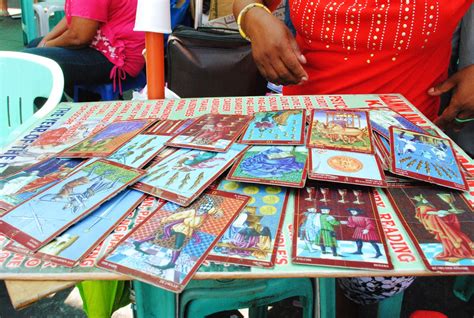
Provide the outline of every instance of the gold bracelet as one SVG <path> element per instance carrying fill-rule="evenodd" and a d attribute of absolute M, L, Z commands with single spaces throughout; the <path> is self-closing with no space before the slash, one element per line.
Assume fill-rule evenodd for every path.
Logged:
<path fill-rule="evenodd" d="M 264 5 L 260 3 L 251 3 L 247 5 L 240 11 L 240 12 L 237 19 L 237 23 L 240 35 L 245 39 L 249 41 L 250 42 L 251 41 L 250 39 L 243 30 L 241 26 L 242 19 L 249 10 L 255 7 L 261 8 L 268 12 L 270 14 L 272 14 L 270 10 Z"/>

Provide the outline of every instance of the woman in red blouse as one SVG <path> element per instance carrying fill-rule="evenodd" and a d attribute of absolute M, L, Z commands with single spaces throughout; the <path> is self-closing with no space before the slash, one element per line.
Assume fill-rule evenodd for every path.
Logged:
<path fill-rule="evenodd" d="M 290 95 L 317 94 L 392 93 L 401 93 L 431 120 L 444 127 L 458 123 L 454 118 L 464 119 L 474 117 L 474 66 L 468 66 L 447 80 L 447 73 L 453 32 L 458 23 L 471 4 L 473 0 L 401 0 L 397 1 L 383 0 L 289 0 L 290 16 L 297 32 L 295 38 L 283 23 L 260 7 L 253 7 L 244 14 L 241 20 L 241 27 L 252 43 L 253 56 L 261 72 L 269 81 L 285 85 L 283 92 Z M 438 119 L 439 94 L 455 89 L 454 97 L 448 107 Z M 235 0 L 233 13 L 237 16 L 246 5 L 262 0 Z M 270 9 L 278 4 L 279 0 L 265 0 Z"/>

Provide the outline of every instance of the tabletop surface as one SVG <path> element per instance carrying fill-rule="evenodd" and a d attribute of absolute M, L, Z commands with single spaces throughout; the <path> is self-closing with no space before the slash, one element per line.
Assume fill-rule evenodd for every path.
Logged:
<path fill-rule="evenodd" d="M 259 111 L 304 108 L 369 108 L 388 107 L 400 113 L 422 128 L 429 128 L 436 131 L 442 136 L 447 137 L 400 95 L 394 94 L 385 95 L 332 95 L 201 98 L 166 100 L 102 102 L 80 103 L 62 103 L 53 111 L 43 118 L 33 117 L 14 136 L 14 141 L 0 153 L 0 176 L 20 169 L 52 155 L 72 145 L 92 131 L 98 125 L 106 124 L 116 120 L 139 118 L 182 119 L 210 113 L 235 114 L 249 114 Z M 291 249 L 294 197 L 290 196 L 286 216 L 278 246 L 276 264 L 274 268 L 264 268 L 217 264 L 206 261 L 195 275 L 194 279 L 295 277 L 401 276 L 410 275 L 418 276 L 447 275 L 452 274 L 428 271 L 383 191 L 377 190 L 375 200 L 386 236 L 391 259 L 394 266 L 394 270 L 368 270 L 291 264 Z M 4 236 L 0 236 L 0 280 L 88 280 L 131 279 L 129 277 L 108 272 L 94 267 L 95 261 L 132 228 L 134 223 L 151 213 L 151 208 L 145 208 L 128 217 L 117 230 L 113 233 L 85 259 L 77 266 L 73 268 L 62 267 L 50 262 L 1 249 L 9 242 Z M 474 163 L 459 147 L 455 146 L 459 160 L 467 171 L 474 175 Z M 465 194 L 467 201 L 474 206 L 474 180 L 468 180 L 470 191 Z"/>

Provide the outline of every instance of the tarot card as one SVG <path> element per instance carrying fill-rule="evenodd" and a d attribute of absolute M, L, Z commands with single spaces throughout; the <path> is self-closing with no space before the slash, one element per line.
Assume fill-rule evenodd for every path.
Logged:
<path fill-rule="evenodd" d="M 313 109 L 307 139 L 307 148 L 313 148 L 328 149 L 357 152 L 366 153 L 373 153 L 372 136 L 368 112 L 364 111 L 319 109 Z"/>
<path fill-rule="evenodd" d="M 323 149 L 314 148 L 310 149 L 309 170 L 309 179 L 321 180 L 362 185 L 383 187 L 387 186 L 381 164 L 378 158 L 375 154 L 369 154 Z"/>
<path fill-rule="evenodd" d="M 174 136 L 173 138 L 166 143 L 167 146 L 205 150 L 219 152 L 226 152 L 241 133 L 251 119 L 251 116 L 237 115 L 209 114 L 198 118 L 188 127 L 179 134 Z"/>
<path fill-rule="evenodd" d="M 386 108 L 382 108 L 380 109 L 373 109 L 369 111 L 370 117 L 370 121 L 372 128 L 378 133 L 388 140 L 389 138 L 389 127 L 392 126 L 417 132 L 422 133 L 426 133 L 424 130 L 404 117 L 400 114 L 390 109 Z"/>
<path fill-rule="evenodd" d="M 0 180 L 0 209 L 8 210 L 30 198 L 50 186 L 58 182 L 84 162 L 82 159 L 67 159 L 51 158 L 40 162 L 28 168 Z"/>
<path fill-rule="evenodd" d="M 306 181 L 307 170 L 306 172 L 308 152 L 305 146 L 252 146 L 237 161 L 232 168 L 227 177 L 228 180 L 273 185 L 280 185 L 290 187 L 303 187 Z"/>
<path fill-rule="evenodd" d="M 391 188 L 386 190 L 393 206 L 406 230 L 414 243 L 426 266 L 430 271 L 447 272 L 474 272 L 474 241 L 474 210 L 461 193 L 440 187 L 409 187 L 405 186 L 401 188 Z"/>
<path fill-rule="evenodd" d="M 376 146 L 378 147 L 383 156 L 389 160 L 390 160 L 390 144 L 389 140 L 382 136 L 377 133 L 374 133 L 374 138 Z"/>
<path fill-rule="evenodd" d="M 147 164 L 151 160 L 165 147 L 164 143 L 171 138 L 170 136 L 158 135 L 151 135 L 141 134 L 136 136 L 111 155 L 107 157 L 108 160 L 116 162 L 136 168 L 141 168 Z"/>
<path fill-rule="evenodd" d="M 60 265 L 68 267 L 72 267 L 91 252 L 124 218 L 142 202 L 145 197 L 144 193 L 134 190 L 124 190 L 116 196 L 103 204 L 97 209 L 86 217 L 69 228 L 59 236 L 38 251 L 35 256 L 45 260 L 49 260 Z"/>
<path fill-rule="evenodd" d="M 132 186 L 135 189 L 184 206 L 188 205 L 193 201 L 216 179 L 230 166 L 237 156 L 241 154 L 248 146 L 239 144 L 233 144 L 227 152 L 222 153 L 181 148 L 165 157 L 147 170 L 148 175 Z"/>
<path fill-rule="evenodd" d="M 144 174 L 143 170 L 136 169 L 101 159 L 81 168 L 60 182 L 39 193 L 11 210 L 0 218 L 0 233 L 34 251 L 39 249 L 76 222 L 93 211 L 101 204 L 124 189 L 128 185 L 134 182 Z"/>
<path fill-rule="evenodd" d="M 453 148 L 449 139 L 442 138 L 401 129 L 394 127 L 390 127 L 390 136 L 392 173 L 408 177 L 460 190 L 467 191 L 469 188 L 464 175 L 456 158 Z"/>
<path fill-rule="evenodd" d="M 306 110 L 302 109 L 297 110 L 287 110 L 255 113 L 253 119 L 244 132 L 240 142 L 246 144 L 251 144 L 256 145 L 260 144 L 273 145 L 304 145 L 304 134 L 306 118 Z"/>
<path fill-rule="evenodd" d="M 144 130 L 156 120 L 154 119 L 141 119 L 137 120 L 117 121 L 111 123 L 98 132 L 75 145 L 59 153 L 57 157 L 70 158 L 108 157 L 124 144 Z"/>
<path fill-rule="evenodd" d="M 127 235 L 110 254 L 99 260 L 98 267 L 132 276 L 151 284 L 175 292 L 181 292 L 212 248 L 248 201 L 249 197 L 216 190 L 212 190 L 205 193 L 189 207 L 182 207 L 170 202 L 166 203 Z"/>
<path fill-rule="evenodd" d="M 269 267 L 273 267 L 275 262 L 277 246 L 285 213 L 289 191 L 285 188 L 275 186 L 255 185 L 223 180 L 219 184 L 218 189 L 224 191 L 235 193 L 249 195 L 251 199 L 249 203 L 230 226 L 216 245 L 212 250 L 207 258 L 208 261 L 212 261 L 242 265 Z"/>
<path fill-rule="evenodd" d="M 195 119 L 185 119 L 183 120 L 168 120 L 160 121 L 148 128 L 145 133 L 148 134 L 168 136 L 172 136 L 178 134 L 194 122 Z"/>
<path fill-rule="evenodd" d="M 307 187 L 298 191 L 295 197 L 294 233 L 293 237 L 292 258 L 293 263 L 309 264 L 372 269 L 389 269 L 393 268 L 389 255 L 387 246 L 377 211 L 373 194 L 370 188 L 319 183 L 316 185 Z"/>

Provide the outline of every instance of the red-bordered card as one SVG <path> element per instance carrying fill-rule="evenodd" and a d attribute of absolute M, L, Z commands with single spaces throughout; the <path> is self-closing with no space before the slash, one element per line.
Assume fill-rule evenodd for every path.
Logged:
<path fill-rule="evenodd" d="M 226 152 L 236 140 L 252 118 L 251 116 L 241 115 L 208 114 L 198 118 L 189 126 L 166 143 L 167 146 L 183 148 L 199 149 L 203 150 L 219 152 Z"/>
<path fill-rule="evenodd" d="M 255 113 L 253 119 L 249 124 L 243 133 L 239 142 L 244 144 L 257 145 L 303 145 L 305 142 L 306 109 L 297 109 L 295 110 L 286 110 Z"/>
<path fill-rule="evenodd" d="M 155 119 L 136 119 L 138 120 L 116 121 L 111 123 L 96 133 L 73 146 L 64 150 L 57 155 L 57 157 L 68 158 L 81 158 L 106 157 L 110 155 L 134 137 L 143 131 L 157 120 Z"/>
<path fill-rule="evenodd" d="M 179 133 L 189 126 L 189 125 L 193 123 L 195 119 L 191 118 L 192 119 L 176 120 L 166 120 L 160 121 L 149 127 L 144 133 L 147 134 L 157 135 L 172 136 Z"/>
<path fill-rule="evenodd" d="M 439 272 L 474 272 L 474 226 L 474 209 L 460 192 L 440 187 L 407 186 L 399 188 L 385 189 L 393 207 L 423 260 L 424 264 L 429 270 Z"/>
<path fill-rule="evenodd" d="M 316 109 L 311 110 L 311 121 L 309 127 L 307 139 L 307 148 L 314 148 L 327 149 L 365 153 L 374 153 L 372 142 L 372 132 L 368 112 L 360 110 L 352 110 Z"/>
<path fill-rule="evenodd" d="M 372 190 L 369 188 L 319 183 L 298 191 L 295 197 L 294 231 L 292 249 L 292 262 L 294 263 L 384 270 L 393 268 L 377 210 Z"/>
<path fill-rule="evenodd" d="M 238 159 L 231 169 L 226 178 L 227 180 L 256 183 L 260 184 L 277 185 L 300 188 L 305 185 L 307 173 L 307 164 L 308 152 L 305 146 L 252 146 Z"/>
<path fill-rule="evenodd" d="M 143 176 L 146 172 L 102 159 L 82 167 L 71 174 L 67 178 L 43 191 L 8 212 L 0 218 L 0 232 L 11 239 L 32 250 L 36 251 L 79 220 L 90 213 L 106 201 Z"/>
<path fill-rule="evenodd" d="M 470 190 L 463 172 L 457 159 L 450 140 L 447 139 L 419 133 L 394 127 L 390 127 L 391 165 L 392 173 L 456 189 L 466 191 Z"/>
<path fill-rule="evenodd" d="M 221 175 L 248 146 L 240 144 L 233 144 L 228 151 L 224 153 L 203 151 L 192 149 L 181 148 L 174 152 L 169 152 L 167 156 L 163 157 L 147 170 L 148 175 L 132 186 L 135 189 L 184 206 L 188 205 L 193 201 L 215 180 Z"/>
<path fill-rule="evenodd" d="M 378 155 L 325 149 L 312 148 L 309 152 L 309 172 L 308 176 L 310 179 L 369 186 L 378 187 L 386 187 L 387 185 L 381 163 L 377 156 Z"/>
<path fill-rule="evenodd" d="M 389 127 L 394 126 L 400 128 L 418 132 L 421 133 L 425 133 L 425 131 L 420 127 L 413 123 L 402 115 L 389 108 L 381 108 L 377 109 L 373 109 L 369 111 L 370 117 L 370 121 L 372 129 L 374 130 L 385 138 L 389 140 Z"/>
<path fill-rule="evenodd" d="M 181 207 L 173 203 L 169 202 L 158 209 L 126 236 L 122 240 L 110 253 L 98 261 L 98 267 L 131 276 L 164 289 L 178 293 L 182 291 L 218 240 L 247 203 L 250 197 L 246 196 L 215 190 L 210 190 L 205 193 L 189 207 Z"/>
<path fill-rule="evenodd" d="M 244 209 L 230 226 L 208 256 L 206 260 L 241 265 L 265 267 L 274 267 L 280 234 L 285 215 L 290 190 L 282 187 L 274 186 L 256 185 L 231 181 L 222 180 L 218 187 L 219 190 L 251 196 L 251 201 Z"/>

